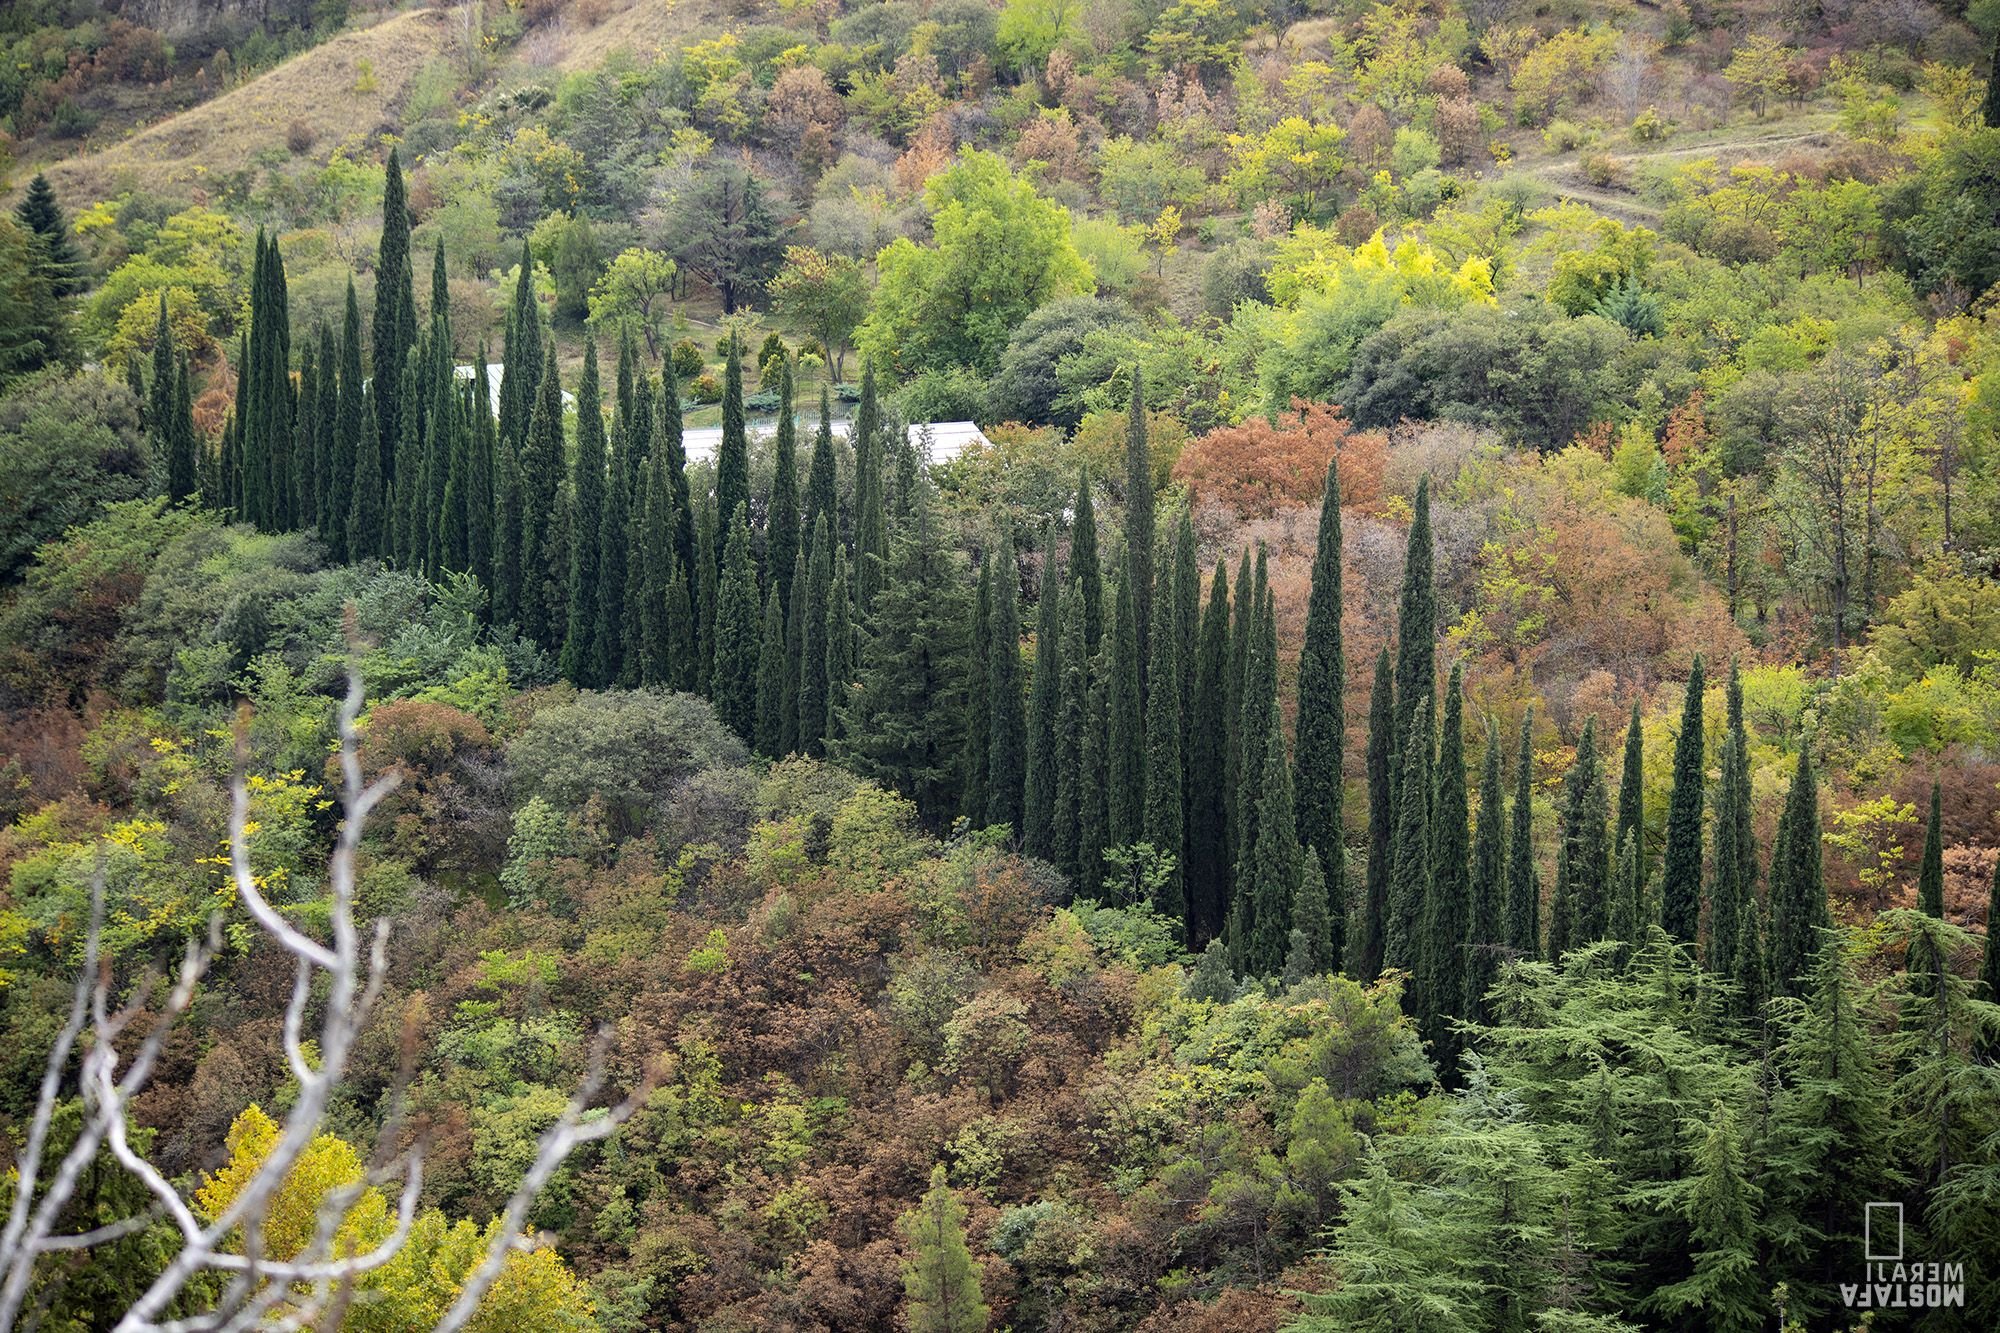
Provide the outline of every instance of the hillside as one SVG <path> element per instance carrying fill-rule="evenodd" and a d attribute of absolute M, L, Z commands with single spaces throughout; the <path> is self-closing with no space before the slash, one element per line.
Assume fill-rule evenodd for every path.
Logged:
<path fill-rule="evenodd" d="M 445 5 L 27 0 L 0 20 L 0 793 L 0 1329 L 785 1333 L 1974 1333 L 2000 1324 L 2000 6 L 1189 0 L 473 0 Z"/>

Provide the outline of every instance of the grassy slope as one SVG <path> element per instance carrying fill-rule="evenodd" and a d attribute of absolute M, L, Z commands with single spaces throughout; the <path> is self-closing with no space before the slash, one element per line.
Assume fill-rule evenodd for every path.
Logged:
<path fill-rule="evenodd" d="M 287 128 L 296 119 L 313 128 L 320 154 L 345 140 L 394 123 L 393 113 L 411 79 L 427 62 L 450 45 L 448 17 L 438 10 L 403 13 L 368 28 L 342 34 L 220 97 L 155 124 L 100 152 L 49 164 L 47 173 L 65 200 L 108 198 L 125 189 L 162 190 L 198 182 L 205 176 L 248 167 L 259 154 L 284 144 Z M 362 60 L 373 65 L 374 88 L 356 91 Z"/>

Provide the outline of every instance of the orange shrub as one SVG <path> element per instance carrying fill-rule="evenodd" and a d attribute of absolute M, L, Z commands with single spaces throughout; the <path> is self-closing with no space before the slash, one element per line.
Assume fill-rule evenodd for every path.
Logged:
<path fill-rule="evenodd" d="M 1313 504 L 1321 498 L 1328 463 L 1339 455 L 1343 504 L 1366 510 L 1380 504 L 1387 445 L 1384 436 L 1370 432 L 1356 433 L 1337 405 L 1293 401 L 1293 410 L 1281 415 L 1276 425 L 1261 416 L 1210 432 L 1183 448 L 1173 476 L 1187 485 L 1197 501 L 1210 500 L 1229 505 L 1245 518 L 1266 517 L 1283 507 Z"/>

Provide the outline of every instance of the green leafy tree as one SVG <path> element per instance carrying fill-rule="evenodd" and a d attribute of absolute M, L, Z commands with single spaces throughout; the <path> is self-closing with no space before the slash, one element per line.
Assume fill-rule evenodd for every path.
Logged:
<path fill-rule="evenodd" d="M 783 262 L 767 288 L 775 309 L 799 320 L 827 352 L 833 377 L 840 380 L 844 373 L 844 357 L 867 311 L 869 294 L 866 273 L 861 263 L 854 258 L 805 246 L 787 246 Z"/>

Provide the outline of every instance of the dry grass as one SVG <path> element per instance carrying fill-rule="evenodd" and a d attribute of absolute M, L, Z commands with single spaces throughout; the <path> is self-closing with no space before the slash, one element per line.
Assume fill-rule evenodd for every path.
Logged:
<path fill-rule="evenodd" d="M 415 73 L 450 44 L 447 15 L 433 9 L 400 14 L 372 27 L 342 34 L 224 95 L 144 129 L 101 152 L 49 164 L 47 173 L 65 200 L 77 205 L 128 189 L 164 191 L 198 184 L 206 177 L 243 169 L 268 148 L 283 149 L 288 129 L 295 121 L 310 128 L 322 151 L 394 123 L 393 111 Z M 362 88 L 363 61 L 372 67 L 372 88 Z"/>
<path fill-rule="evenodd" d="M 566 70 L 586 69 L 598 65 L 614 50 L 623 49 L 643 58 L 710 19 L 713 7 L 705 0 L 605 0 L 606 16 L 590 27 L 572 17 L 567 20 L 559 66 Z"/>

